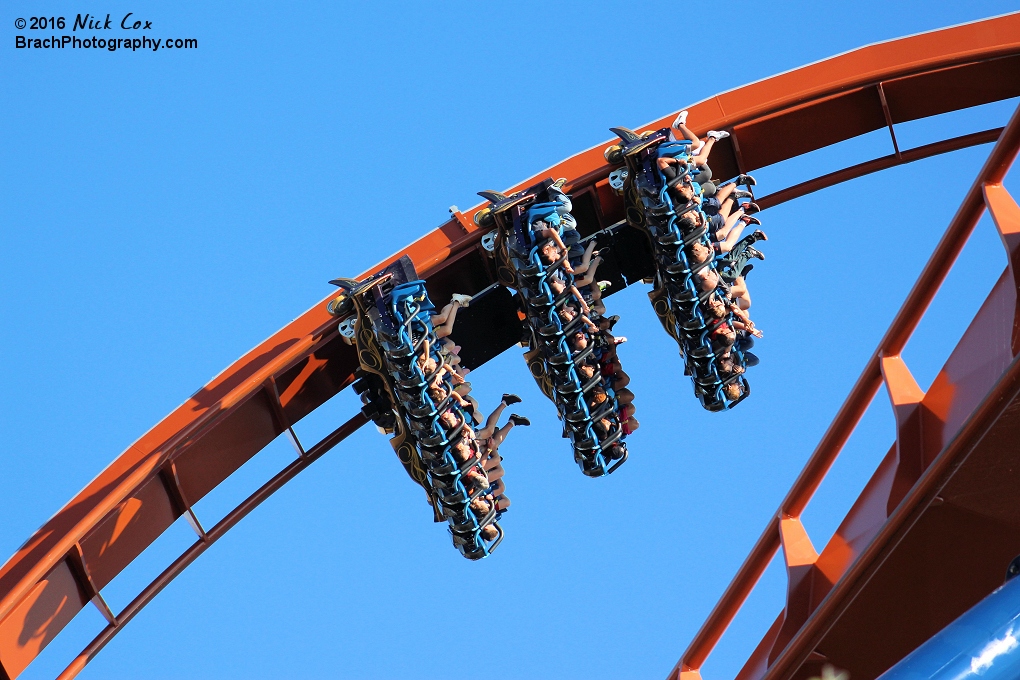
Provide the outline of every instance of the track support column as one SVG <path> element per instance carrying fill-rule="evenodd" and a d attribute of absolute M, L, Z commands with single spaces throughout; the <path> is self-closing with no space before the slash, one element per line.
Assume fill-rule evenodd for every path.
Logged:
<path fill-rule="evenodd" d="M 985 183 L 982 187 L 985 204 L 995 224 L 1006 251 L 1017 297 L 1012 336 L 1012 352 L 1014 356 L 1020 353 L 1020 329 L 1017 324 L 1020 319 L 1020 207 L 1001 183 Z"/>

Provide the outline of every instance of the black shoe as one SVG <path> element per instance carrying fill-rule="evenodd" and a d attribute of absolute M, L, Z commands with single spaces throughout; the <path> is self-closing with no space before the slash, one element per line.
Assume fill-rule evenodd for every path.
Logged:
<path fill-rule="evenodd" d="M 506 405 L 511 405 L 516 403 L 520 403 L 522 400 L 518 395 L 514 394 L 503 394 L 502 399 L 502 403 Z"/>
<path fill-rule="evenodd" d="M 760 208 L 757 204 L 753 202 L 749 202 L 741 206 L 745 214 L 749 215 L 760 212 Z"/>
<path fill-rule="evenodd" d="M 750 257 L 758 259 L 764 261 L 765 257 L 763 253 L 752 247 L 748 247 L 745 251 Z"/>
<path fill-rule="evenodd" d="M 752 269 L 753 271 L 753 266 L 752 264 L 748 264 L 741 270 L 740 275 L 746 279 L 747 276 Z"/>
<path fill-rule="evenodd" d="M 530 420 L 526 417 L 515 414 L 511 414 L 508 420 L 512 423 L 517 426 L 530 426 L 531 424 Z"/>
<path fill-rule="evenodd" d="M 754 186 L 756 183 L 755 179 L 749 174 L 740 174 L 735 181 L 736 184 L 741 185 L 750 186 Z"/>

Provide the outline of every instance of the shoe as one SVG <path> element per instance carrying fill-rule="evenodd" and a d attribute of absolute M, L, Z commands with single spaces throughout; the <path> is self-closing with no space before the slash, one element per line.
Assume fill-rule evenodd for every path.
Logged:
<path fill-rule="evenodd" d="M 598 286 L 599 290 L 603 292 L 611 287 L 612 283 L 609 281 L 599 281 L 596 285 Z"/>
<path fill-rule="evenodd" d="M 749 257 L 758 259 L 764 261 L 765 257 L 763 253 L 752 247 L 748 247 L 745 251 Z"/>
<path fill-rule="evenodd" d="M 726 131 L 719 131 L 711 130 L 705 135 L 710 139 L 720 140 L 729 137 L 730 133 Z"/>
<path fill-rule="evenodd" d="M 522 399 L 518 395 L 514 394 L 503 394 L 502 399 L 502 403 L 506 405 L 510 405 L 522 402 Z"/>
<path fill-rule="evenodd" d="M 747 174 L 741 174 L 735 180 L 736 184 L 741 185 L 748 186 L 752 186 L 756 185 L 756 181 L 751 175 Z"/>
<path fill-rule="evenodd" d="M 743 220 L 747 224 L 761 225 L 760 220 L 755 217 L 746 214 L 739 219 Z"/>
<path fill-rule="evenodd" d="M 738 189 L 733 191 L 731 195 L 736 199 L 741 199 L 748 198 L 753 199 L 754 197 L 752 193 L 748 191 Z"/>
<path fill-rule="evenodd" d="M 689 112 L 686 110 L 682 110 L 677 116 L 672 125 L 673 128 L 679 128 L 679 126 L 685 124 Z"/>
<path fill-rule="evenodd" d="M 458 302 L 462 308 L 467 308 L 471 300 L 473 296 L 455 293 L 451 295 L 451 302 Z"/>
<path fill-rule="evenodd" d="M 517 426 L 530 426 L 531 424 L 530 420 L 526 417 L 515 414 L 511 414 L 507 420 Z"/>
<path fill-rule="evenodd" d="M 752 236 L 754 236 L 756 241 L 759 240 L 767 241 L 768 239 L 765 233 L 759 229 L 753 232 Z"/>
<path fill-rule="evenodd" d="M 741 205 L 745 215 L 748 215 L 760 212 L 760 207 L 755 203 L 752 202 Z"/>
<path fill-rule="evenodd" d="M 741 270 L 740 275 L 742 277 L 747 278 L 747 276 L 752 269 L 753 271 L 753 266 L 752 264 L 748 264 Z"/>
<path fill-rule="evenodd" d="M 566 184 L 567 180 L 566 178 L 560 178 L 555 180 L 551 186 L 559 189 L 563 187 Z"/>

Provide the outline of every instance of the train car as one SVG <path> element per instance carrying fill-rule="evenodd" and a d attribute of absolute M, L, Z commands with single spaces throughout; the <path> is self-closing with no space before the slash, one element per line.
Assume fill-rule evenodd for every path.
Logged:
<path fill-rule="evenodd" d="M 362 282 L 341 278 L 330 282 L 340 287 L 342 292 L 326 305 L 331 314 L 340 318 L 340 333 L 356 346 L 360 365 L 358 381 L 353 386 L 363 399 L 363 414 L 372 419 L 380 430 L 392 436 L 390 442 L 408 475 L 425 490 L 437 521 L 447 521 L 454 544 L 464 557 L 474 560 L 488 556 L 504 538 L 498 520 L 509 503 L 503 492 L 502 478 L 498 455 L 491 461 L 472 433 L 474 405 L 458 393 L 459 375 L 452 369 L 431 321 L 436 309 L 407 256 Z"/>
<path fill-rule="evenodd" d="M 692 179 L 698 170 L 692 164 L 691 141 L 675 139 L 669 127 L 639 135 L 625 128 L 612 128 L 622 142 L 605 150 L 605 157 L 610 163 L 624 163 L 627 171 L 616 174 L 617 182 L 622 181 L 628 223 L 645 231 L 652 247 L 656 269 L 650 299 L 663 327 L 677 342 L 685 362 L 685 374 L 692 378 L 695 394 L 704 408 L 711 411 L 731 409 L 750 395 L 750 386 L 745 376 L 746 368 L 758 361 L 748 350 L 754 344 L 749 334 L 735 331 L 747 319 L 726 295 L 747 266 L 729 253 L 720 255 L 715 246 L 709 218 L 702 206 L 702 187 Z M 664 158 L 672 159 L 677 170 L 673 178 L 666 177 L 658 161 Z M 686 202 L 677 194 L 680 184 L 692 193 Z M 750 242 L 745 238 L 733 252 L 746 253 Z"/>
<path fill-rule="evenodd" d="M 563 181 L 546 180 L 509 197 L 497 192 L 479 192 L 492 204 L 475 215 L 479 226 L 496 226 L 494 248 L 499 282 L 517 292 L 524 328 L 522 344 L 526 346 L 525 360 L 543 392 L 554 402 L 564 426 L 563 434 L 571 443 L 576 462 L 586 476 L 597 477 L 612 473 L 628 459 L 626 438 L 633 413 L 631 401 L 620 402 L 625 383 L 611 330 L 618 317 L 606 317 L 599 282 L 574 276 L 592 265 L 592 249 L 584 247 L 572 215 L 570 199 L 562 190 Z"/>

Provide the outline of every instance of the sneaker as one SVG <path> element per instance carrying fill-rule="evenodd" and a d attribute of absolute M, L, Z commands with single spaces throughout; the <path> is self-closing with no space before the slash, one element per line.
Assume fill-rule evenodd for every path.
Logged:
<path fill-rule="evenodd" d="M 752 236 L 754 236 L 756 240 L 760 240 L 767 241 L 768 239 L 766 235 L 763 231 L 759 229 L 753 232 Z"/>
<path fill-rule="evenodd" d="M 458 302 L 461 307 L 467 308 L 473 296 L 455 293 L 451 295 L 451 302 Z"/>
<path fill-rule="evenodd" d="M 560 178 L 555 180 L 551 186 L 560 189 L 566 184 L 567 180 L 566 178 Z"/>
<path fill-rule="evenodd" d="M 735 181 L 737 184 L 747 186 L 753 186 L 756 184 L 755 180 L 751 175 L 747 174 L 740 174 Z"/>
<path fill-rule="evenodd" d="M 686 110 L 682 110 L 677 116 L 672 125 L 673 128 L 679 128 L 679 126 L 685 124 L 689 112 Z"/>
<path fill-rule="evenodd" d="M 514 394 L 502 394 L 502 403 L 506 405 L 511 405 L 516 403 L 520 403 L 522 400 L 518 395 Z"/>
<path fill-rule="evenodd" d="M 750 202 L 742 205 L 741 207 L 746 215 L 748 215 L 760 212 L 759 206 L 756 203 Z"/>
<path fill-rule="evenodd" d="M 758 259 L 764 261 L 765 257 L 763 253 L 752 247 L 748 247 L 745 251 L 749 257 Z"/>
<path fill-rule="evenodd" d="M 730 133 L 726 131 L 719 131 L 711 130 L 705 135 L 710 139 L 720 140 L 729 137 Z"/>
<path fill-rule="evenodd" d="M 515 414 L 511 414 L 508 419 L 512 424 L 519 426 L 530 426 L 531 424 L 530 420 L 526 417 Z"/>
<path fill-rule="evenodd" d="M 604 291 L 611 287 L 612 283 L 609 281 L 600 281 L 596 284 L 600 291 Z"/>
<path fill-rule="evenodd" d="M 749 215 L 745 215 L 739 218 L 747 224 L 752 224 L 760 226 L 761 224 L 760 220 L 755 217 Z"/>
<path fill-rule="evenodd" d="M 740 199 L 749 198 L 753 200 L 754 196 L 750 191 L 740 190 L 739 189 L 733 191 L 731 195 L 736 199 Z"/>

